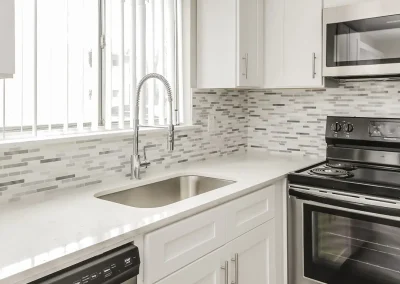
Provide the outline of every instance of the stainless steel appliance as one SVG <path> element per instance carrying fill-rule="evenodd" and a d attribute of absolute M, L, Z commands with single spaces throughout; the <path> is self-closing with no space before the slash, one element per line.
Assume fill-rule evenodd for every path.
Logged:
<path fill-rule="evenodd" d="M 400 75 L 400 1 L 396 0 L 377 0 L 373 1 L 365 1 L 361 3 L 352 5 L 329 8 L 324 9 L 323 14 L 323 51 L 324 55 L 323 74 L 326 77 L 371 77 L 375 76 L 384 77 L 396 75 Z"/>
<path fill-rule="evenodd" d="M 314 283 L 343 284 L 357 283 L 370 284 L 400 284 L 400 119 L 388 119 L 341 117 L 328 117 L 326 129 L 327 155 L 326 161 L 290 174 L 289 179 L 288 247 L 289 271 L 289 284 L 309 284 Z"/>
<path fill-rule="evenodd" d="M 140 260 L 138 248 L 132 244 L 128 244 L 82 262 L 71 267 L 65 269 L 33 282 L 29 284 L 113 284 L 137 284 L 137 275 L 139 274 Z"/>

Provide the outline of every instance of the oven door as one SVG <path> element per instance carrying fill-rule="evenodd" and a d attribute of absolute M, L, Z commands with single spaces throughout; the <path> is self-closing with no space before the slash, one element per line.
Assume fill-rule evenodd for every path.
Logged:
<path fill-rule="evenodd" d="M 400 1 L 396 0 L 381 0 L 377 1 L 369 1 L 366 3 L 324 9 L 323 17 L 324 19 L 324 61 L 323 75 L 328 77 L 371 76 L 395 75 L 400 73 Z"/>
<path fill-rule="evenodd" d="M 356 283 L 371 284 L 400 284 L 400 204 L 387 200 L 343 194 L 338 192 L 291 185 L 289 191 L 289 241 L 288 245 L 289 273 L 289 284 L 307 284 L 315 282 L 333 284 L 352 284 Z"/>

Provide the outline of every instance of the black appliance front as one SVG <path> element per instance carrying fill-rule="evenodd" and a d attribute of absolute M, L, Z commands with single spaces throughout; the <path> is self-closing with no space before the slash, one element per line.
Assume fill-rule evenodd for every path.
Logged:
<path fill-rule="evenodd" d="M 46 277 L 30 283 L 31 284 L 107 284 L 136 283 L 136 278 L 139 273 L 140 259 L 138 248 L 132 244 L 128 244 L 110 251 L 55 273 Z"/>
<path fill-rule="evenodd" d="M 371 215 L 367 215 L 307 204 L 303 204 L 303 215 L 304 277 L 324 283 L 333 284 L 396 284 L 400 283 L 400 222 Z"/>

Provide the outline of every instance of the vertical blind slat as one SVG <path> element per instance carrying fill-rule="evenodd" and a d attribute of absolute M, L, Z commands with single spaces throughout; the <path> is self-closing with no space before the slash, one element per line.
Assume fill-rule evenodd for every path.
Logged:
<path fill-rule="evenodd" d="M 132 0 L 132 18 L 131 29 L 132 27 L 131 36 L 132 43 L 131 46 L 131 57 L 130 55 L 131 61 L 131 90 L 130 111 L 130 127 L 133 128 L 134 124 L 134 102 L 136 94 L 137 89 L 136 87 L 137 83 L 136 74 L 136 24 L 136 0 Z"/>
<path fill-rule="evenodd" d="M 175 75 L 175 66 L 176 62 L 175 58 L 175 1 L 167 0 L 163 0 L 165 1 L 166 9 L 165 28 L 166 26 L 166 54 L 168 55 L 166 59 L 166 76 L 169 81 L 171 85 L 172 90 L 176 90 L 175 85 L 176 87 L 175 80 L 176 80 Z M 170 123 L 169 119 L 170 115 L 170 109 L 171 108 L 167 107 L 167 123 Z M 175 102 L 175 91 L 174 93 L 174 100 Z"/>
<path fill-rule="evenodd" d="M 33 136 L 37 136 L 37 70 L 38 72 L 37 63 L 38 65 L 37 58 L 37 45 L 38 47 L 37 40 L 37 0 L 34 0 L 34 7 L 33 11 L 34 15 L 34 22 L 33 26 L 34 30 L 34 34 L 33 55 L 33 106 L 33 117 L 32 134 Z"/>
<path fill-rule="evenodd" d="M 24 69 L 23 58 L 24 60 L 23 51 L 23 42 L 24 32 L 23 23 L 19 22 L 15 22 L 16 27 L 16 31 L 19 31 L 17 35 L 16 36 L 16 44 L 18 43 L 22 44 L 20 49 L 21 53 L 20 58 L 16 58 L 15 60 L 16 66 L 16 70 L 22 70 Z M 20 74 L 15 74 L 14 79 L 15 80 L 14 84 L 19 87 L 19 91 L 21 99 L 21 126 L 20 124 L 21 129 L 20 130 L 22 134 L 24 122 L 24 102 L 23 81 L 23 72 L 20 72 Z M 19 13 L 23 16 L 23 7 L 21 0 L 17 2 L 16 3 L 16 13 L 20 12 Z M 16 47 L 16 53 L 18 49 Z M 19 11 L 17 11 L 17 6 L 18 8 Z"/>
<path fill-rule="evenodd" d="M 98 130 L 99 120 L 99 102 L 100 82 L 99 78 L 100 74 L 98 73 L 99 67 L 99 63 L 100 49 L 98 44 L 97 44 L 100 38 L 100 28 L 98 24 L 100 19 L 99 12 L 94 17 L 91 22 L 90 29 L 95 32 L 88 34 L 91 36 L 92 52 L 92 56 L 91 63 L 92 61 L 91 72 L 92 83 L 90 87 L 92 91 L 91 100 L 92 101 L 90 109 L 91 109 L 91 130 L 95 131 Z M 99 2 L 100 1 L 96 1 L 93 8 L 98 10 L 100 9 Z"/>
<path fill-rule="evenodd" d="M 154 17 L 156 21 L 155 26 L 156 27 L 154 32 L 156 40 L 155 44 L 156 46 L 156 50 L 154 56 L 157 60 L 156 72 L 160 74 L 165 74 L 164 53 L 164 11 L 164 0 L 159 0 L 155 2 L 155 17 Z M 157 81 L 158 103 L 158 115 L 159 119 L 158 123 L 161 125 L 165 125 L 165 96 L 166 92 L 165 88 L 161 82 Z"/>
<path fill-rule="evenodd" d="M 66 27 L 65 25 L 66 31 L 66 55 L 65 59 L 66 67 L 66 85 L 65 83 L 66 91 L 64 100 L 65 100 L 64 120 L 63 127 L 63 131 L 66 132 L 68 131 L 68 125 L 69 105 L 69 74 L 70 70 L 69 65 L 69 54 L 70 50 L 68 41 L 69 37 L 68 35 L 69 33 L 69 0 L 65 0 L 65 17 L 66 23 L 65 21 Z"/>
<path fill-rule="evenodd" d="M 182 111 L 179 112 L 178 110 L 184 110 L 184 104 L 185 106 L 183 87 L 184 83 L 183 78 L 183 44 L 177 44 L 179 43 L 183 43 L 183 0 L 175 0 L 176 8 L 176 45 L 175 43 L 176 49 L 176 82 L 175 97 L 176 119 L 176 124 L 179 125 L 184 119 L 184 112 Z"/>
<path fill-rule="evenodd" d="M 145 76 L 146 72 L 146 41 L 144 40 L 146 37 L 146 13 L 145 0 L 137 0 L 137 59 L 137 76 L 139 80 Z M 141 91 L 140 110 L 140 121 L 145 122 L 145 110 L 144 112 L 146 106 L 145 101 L 143 98 L 146 97 L 146 87 L 145 85 Z M 135 94 L 135 100 L 137 99 Z"/>
<path fill-rule="evenodd" d="M 84 116 L 85 102 L 84 104 L 85 96 L 85 84 L 86 80 L 85 65 L 86 52 L 85 47 L 86 38 L 85 38 L 81 36 L 78 48 L 80 49 L 81 56 L 80 61 L 81 59 L 80 70 L 80 85 L 81 83 L 80 92 L 81 90 L 80 99 L 80 109 L 78 117 L 77 128 L 79 131 L 83 131 Z M 77 14 L 77 18 L 81 21 L 83 22 L 85 15 L 86 9 L 85 0 L 81 0 L 81 5 L 80 10 Z M 85 25 L 82 30 L 85 30 L 87 26 Z"/>
<path fill-rule="evenodd" d="M 105 118 L 105 128 L 109 131 L 112 127 L 112 102 L 113 90 L 112 81 L 113 75 L 112 49 L 112 0 L 107 0 L 106 3 L 106 60 L 105 64 L 106 80 L 106 87 Z"/>
<path fill-rule="evenodd" d="M 124 10 L 125 0 L 120 0 L 121 4 L 120 15 L 120 30 L 121 34 L 120 37 L 121 41 L 120 46 L 120 57 L 119 55 L 120 61 L 120 91 L 119 96 L 120 94 L 119 111 L 119 127 L 120 129 L 124 129 L 125 112 L 125 101 L 124 103 L 125 95 L 125 46 L 124 35 L 125 15 Z"/>
<path fill-rule="evenodd" d="M 151 73 L 155 72 L 155 15 L 154 17 L 155 5 L 154 0 L 150 0 L 146 6 L 146 47 L 147 61 L 146 59 L 147 67 L 147 73 Z M 146 83 L 147 89 L 147 106 L 148 122 L 150 125 L 154 125 L 154 117 L 155 119 L 154 110 L 154 103 L 155 105 L 154 96 L 155 92 L 156 84 L 155 80 L 151 80 Z M 140 110 L 145 112 L 145 108 Z M 143 98 L 144 101 L 146 98 Z"/>

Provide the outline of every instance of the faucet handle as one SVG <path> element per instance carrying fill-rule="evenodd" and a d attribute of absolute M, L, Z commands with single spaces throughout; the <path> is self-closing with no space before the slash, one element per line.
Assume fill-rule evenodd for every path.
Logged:
<path fill-rule="evenodd" d="M 167 150 L 169 151 L 173 151 L 174 149 L 175 139 L 174 134 L 175 128 L 174 130 L 174 125 L 171 124 L 168 128 L 167 143 Z"/>
<path fill-rule="evenodd" d="M 147 148 L 151 147 L 149 146 L 144 146 L 143 149 L 143 156 L 144 160 L 145 161 L 141 162 L 141 166 L 144 167 L 148 168 L 146 167 L 150 166 L 151 163 L 147 161 L 146 147 Z"/>

